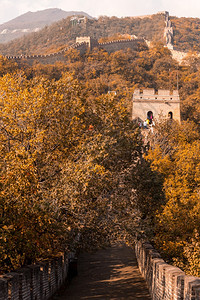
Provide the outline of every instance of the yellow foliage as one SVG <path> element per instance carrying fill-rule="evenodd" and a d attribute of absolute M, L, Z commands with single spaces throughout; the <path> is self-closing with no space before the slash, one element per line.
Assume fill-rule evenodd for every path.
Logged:
<path fill-rule="evenodd" d="M 125 181 L 124 172 L 127 175 L 135 169 L 133 162 L 137 159 L 139 150 L 138 145 L 139 137 L 134 125 L 130 120 L 123 100 L 109 95 L 93 98 L 88 103 L 86 90 L 68 73 L 63 73 L 62 77 L 56 81 L 41 77 L 27 79 L 23 72 L 12 74 L 0 78 L 1 117 L 0 122 L 0 153 L 2 158 L 0 172 L 1 177 L 0 185 L 1 201 L 0 205 L 1 239 L 0 249 L 2 270 L 10 270 L 35 261 L 40 258 L 54 255 L 58 251 L 74 247 L 75 236 L 80 232 L 86 236 L 84 246 L 89 247 L 93 244 L 98 245 L 107 241 L 110 234 L 120 219 L 124 217 L 119 200 L 121 193 L 130 195 L 133 187 L 131 181 L 122 193 L 118 183 Z M 129 206 L 129 212 L 130 224 L 136 222 L 132 213 L 134 207 Z M 129 197 L 123 200 L 124 208 L 129 205 Z M 120 233 L 126 231 L 122 225 Z M 116 208 L 111 211 L 112 205 Z M 113 200 L 109 198 L 114 194 Z"/>
<path fill-rule="evenodd" d="M 151 161 L 152 168 L 161 174 L 164 178 L 163 189 L 165 193 L 166 201 L 162 208 L 162 211 L 157 214 L 155 242 L 164 255 L 174 260 L 175 264 L 181 267 L 189 273 L 193 275 L 200 274 L 199 264 L 200 260 L 197 249 L 194 245 L 194 238 L 198 246 L 200 237 L 195 232 L 200 232 L 200 192 L 200 155 L 200 144 L 198 132 L 194 133 L 194 127 L 187 123 L 181 125 L 175 124 L 176 128 L 172 125 L 166 129 L 162 126 L 158 129 L 157 136 L 146 158 Z M 193 264 L 191 257 L 194 258 Z"/>

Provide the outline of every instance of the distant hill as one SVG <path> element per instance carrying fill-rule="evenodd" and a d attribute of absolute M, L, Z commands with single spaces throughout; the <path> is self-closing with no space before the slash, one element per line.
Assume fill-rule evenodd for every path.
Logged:
<path fill-rule="evenodd" d="M 92 17 L 85 13 L 81 11 L 80 12 L 76 11 L 64 11 L 60 9 L 54 8 L 50 8 L 52 9 L 41 10 L 43 11 L 32 12 L 28 12 L 12 20 L 0 25 L 0 43 L 6 43 L 12 40 L 23 36 L 31 32 L 38 32 L 38 31 L 46 26 L 51 25 L 51 24 L 60 20 L 68 17 L 69 16 L 76 16 L 74 15 L 84 16 L 90 19 L 92 18 Z"/>
<path fill-rule="evenodd" d="M 165 24 L 165 17 L 162 13 L 140 18 L 130 17 L 121 18 L 104 16 L 97 19 L 86 18 L 83 22 L 79 22 L 70 17 L 61 20 L 49 26 L 44 28 L 38 32 L 35 32 L 6 44 L 0 45 L 0 53 L 3 55 L 19 55 L 23 54 L 28 55 L 47 54 L 53 52 L 58 49 L 74 43 L 77 36 L 91 36 L 92 38 L 99 39 L 103 37 L 107 37 L 112 36 L 118 33 L 123 34 L 135 35 L 140 38 L 143 37 L 148 40 L 163 41 L 163 35 Z"/>
<path fill-rule="evenodd" d="M 102 16 L 97 19 L 92 18 L 83 12 L 65 12 L 59 9 L 50 9 L 30 14 L 30 12 L 0 26 L 0 31 L 7 23 L 7 29 L 14 30 L 14 26 L 26 29 L 29 23 L 29 29 L 35 31 L 5 44 L 0 44 L 0 54 L 9 56 L 22 55 L 29 55 L 48 54 L 59 50 L 74 43 L 77 36 L 89 36 L 98 40 L 104 38 L 110 38 L 117 34 L 135 36 L 139 38 L 144 38 L 149 41 L 153 41 L 167 43 L 164 37 L 165 19 L 165 12 L 158 13 L 150 16 L 134 17 L 126 17 L 122 18 Z M 200 52 L 200 19 L 196 18 L 184 18 L 170 17 L 173 29 L 173 41 L 174 49 L 187 52 L 191 50 Z M 38 31 L 35 29 L 40 27 L 44 27 Z M 0 38 L 4 35 L 5 34 L 0 34 Z M 47 25 L 51 20 L 51 25 Z M 62 20 L 54 21 L 59 18 Z"/>

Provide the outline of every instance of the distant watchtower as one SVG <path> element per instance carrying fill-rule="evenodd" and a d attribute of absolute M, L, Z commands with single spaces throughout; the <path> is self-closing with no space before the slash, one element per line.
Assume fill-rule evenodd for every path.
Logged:
<path fill-rule="evenodd" d="M 176 120 L 180 122 L 180 100 L 178 90 L 171 92 L 168 90 L 159 90 L 156 93 L 154 89 L 145 89 L 142 93 L 139 89 L 135 89 L 133 96 L 133 104 L 132 119 L 139 119 L 143 121 L 150 118 L 158 119 L 163 118 Z"/>
<path fill-rule="evenodd" d="M 76 37 L 76 43 L 81 43 L 79 44 L 84 43 L 86 43 L 87 44 L 89 49 L 91 50 L 95 47 L 98 47 L 99 46 L 98 41 L 94 39 L 89 36 L 86 36 L 82 37 Z"/>

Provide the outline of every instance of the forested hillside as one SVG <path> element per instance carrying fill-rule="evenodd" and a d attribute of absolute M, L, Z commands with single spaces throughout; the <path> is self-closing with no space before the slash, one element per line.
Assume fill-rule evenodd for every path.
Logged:
<path fill-rule="evenodd" d="M 189 274 L 200 275 L 200 216 L 199 201 L 200 171 L 199 143 L 200 131 L 199 127 L 200 103 L 200 59 L 196 56 L 188 56 L 186 64 L 180 65 L 172 59 L 171 52 L 160 43 L 155 43 L 152 48 L 135 51 L 129 49 L 112 53 L 96 49 L 81 56 L 77 50 L 68 50 L 66 63 L 57 63 L 53 65 L 41 65 L 36 63 L 32 66 L 27 65 L 19 66 L 14 62 L 1 57 L 0 62 L 0 97 L 1 101 L 0 134 L 0 153 L 1 157 L 0 176 L 0 230 L 1 236 L 0 251 L 2 272 L 8 271 L 44 258 L 52 257 L 64 249 L 72 249 L 74 239 L 80 232 L 81 236 L 79 247 L 85 249 L 92 249 L 108 245 L 113 239 L 133 243 L 136 235 L 146 235 L 169 260 L 180 266 Z M 135 88 L 177 89 L 177 74 L 181 101 L 182 124 L 164 121 L 157 127 L 155 136 L 151 138 L 151 148 L 145 157 L 146 150 L 139 127 L 131 121 L 132 94 Z M 100 30 L 105 22 L 117 22 L 117 18 L 100 18 L 97 22 Z M 78 26 L 72 29 L 75 37 L 77 30 L 88 30 Z M 118 28 L 107 25 L 112 30 L 118 32 Z M 64 25 L 66 21 L 71 29 L 70 20 L 62 20 Z M 63 31 L 57 24 L 57 30 Z"/>
<path fill-rule="evenodd" d="M 28 34 L 30 34 L 30 32 L 36 32 L 47 26 L 51 25 L 51 24 L 59 21 L 70 16 L 78 15 L 84 16 L 90 19 L 91 17 L 87 14 L 83 12 L 71 11 L 66 12 L 60 9 L 52 8 L 44 10 L 33 12 L 28 12 L 24 14 L 19 16 L 14 19 L 2 24 L 0 24 L 0 43 L 6 43 L 14 39 L 15 39 L 19 38 Z"/>
<path fill-rule="evenodd" d="M 110 37 L 118 35 L 124 35 L 142 37 L 150 41 L 159 41 L 165 43 L 164 37 L 165 17 L 164 13 L 159 13 L 154 15 L 140 18 L 138 17 L 126 17 L 122 18 L 101 16 L 97 19 L 86 18 L 86 22 L 75 22 L 69 17 L 44 28 L 38 32 L 31 33 L 21 38 L 12 41 L 6 44 L 0 44 L 0 53 L 3 55 L 25 55 L 46 54 L 51 53 L 74 43 L 77 36 L 89 36 L 98 40 L 110 40 Z M 184 18 L 170 17 L 174 33 L 173 42 L 175 49 L 182 51 L 196 51 L 200 52 L 200 40 L 199 36 L 200 24 L 200 19 L 196 18 Z"/>
<path fill-rule="evenodd" d="M 183 18 L 171 17 L 172 25 L 174 32 L 174 45 L 178 50 L 187 51 L 196 51 L 200 52 L 200 37 L 199 33 L 200 29 L 200 19 L 198 18 Z"/>
<path fill-rule="evenodd" d="M 56 50 L 61 47 L 75 43 L 76 37 L 79 36 L 90 36 L 96 39 L 99 39 L 103 37 L 108 37 L 118 33 L 123 34 L 135 35 L 139 37 L 144 37 L 149 40 L 154 40 L 163 41 L 163 33 L 165 24 L 164 22 L 164 14 L 158 14 L 145 18 L 133 18 L 129 17 L 123 18 L 111 17 L 101 17 L 96 20 L 94 19 L 87 19 L 88 22 L 75 25 L 70 21 L 72 17 L 67 18 L 41 30 L 39 32 L 30 34 L 27 36 L 16 40 L 4 45 L 0 45 L 0 53 L 3 55 L 19 55 L 24 54 L 28 55 L 33 54 L 45 54 Z"/>

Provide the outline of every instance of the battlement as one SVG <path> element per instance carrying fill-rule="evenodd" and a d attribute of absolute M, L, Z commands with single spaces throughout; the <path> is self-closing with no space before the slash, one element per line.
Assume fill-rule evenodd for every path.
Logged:
<path fill-rule="evenodd" d="M 85 43 L 87 44 L 89 49 L 91 50 L 95 47 L 99 47 L 97 46 L 99 45 L 97 40 L 92 38 L 89 36 L 84 36 L 82 37 L 76 37 L 76 43 L 80 44 Z"/>
<path fill-rule="evenodd" d="M 80 43 L 78 44 L 82 43 L 86 43 L 90 44 L 91 40 L 91 37 L 89 36 L 85 36 L 83 37 L 76 37 L 76 43 Z"/>
<path fill-rule="evenodd" d="M 81 55 L 87 51 L 87 43 L 85 42 L 80 42 L 82 43 L 77 43 L 63 49 L 57 52 L 51 53 L 52 54 L 36 55 L 29 55 L 11 56 L 5 56 L 6 58 L 10 60 L 14 60 L 19 63 L 25 60 L 31 65 L 36 61 L 37 61 L 43 64 L 50 64 L 54 63 L 58 61 L 62 61 L 65 62 L 66 60 L 66 52 L 71 49 L 73 49 L 78 50 Z"/>
<path fill-rule="evenodd" d="M 143 46 L 147 47 L 147 45 L 143 38 L 137 39 L 139 38 L 125 39 L 113 40 L 108 42 L 100 43 L 95 39 L 94 39 L 89 36 L 85 36 L 81 37 L 77 37 L 76 39 L 76 43 L 80 44 L 85 43 L 91 51 L 94 47 L 95 47 L 106 50 L 107 51 L 110 53 L 116 51 L 129 48 L 134 49 L 139 49 L 139 45 L 142 44 L 143 44 Z"/>
<path fill-rule="evenodd" d="M 176 120 L 180 122 L 180 100 L 178 90 L 173 90 L 173 91 L 161 89 L 157 91 L 154 89 L 143 89 L 145 90 L 135 89 L 133 96 L 133 104 L 132 119 L 139 119 L 143 121 L 149 118 L 153 119 L 168 118 Z"/>
<path fill-rule="evenodd" d="M 95 39 L 94 39 L 89 36 L 84 36 L 82 37 L 77 37 L 76 39 L 76 43 L 63 49 L 60 51 L 53 53 L 45 55 L 23 55 L 23 54 L 19 56 L 5 56 L 6 58 L 10 60 L 14 60 L 18 62 L 25 60 L 31 65 L 36 61 L 37 61 L 43 64 L 50 64 L 54 63 L 58 61 L 66 61 L 66 52 L 71 49 L 73 49 L 78 50 L 81 55 L 85 53 L 89 49 L 91 50 L 96 47 L 100 49 L 103 49 L 109 53 L 130 48 L 130 49 L 139 50 L 141 49 L 141 44 L 143 47 L 147 47 L 147 45 L 144 39 L 140 39 L 116 40 L 105 43 L 100 43 Z"/>
<path fill-rule="evenodd" d="M 148 101 L 153 102 L 151 101 L 160 102 L 180 102 L 180 100 L 178 90 L 174 90 L 172 91 L 168 90 L 164 90 L 158 89 L 160 90 L 156 91 L 153 89 L 144 89 L 142 92 L 140 89 L 136 89 L 134 92 L 133 97 L 133 102 L 139 102 Z"/>

